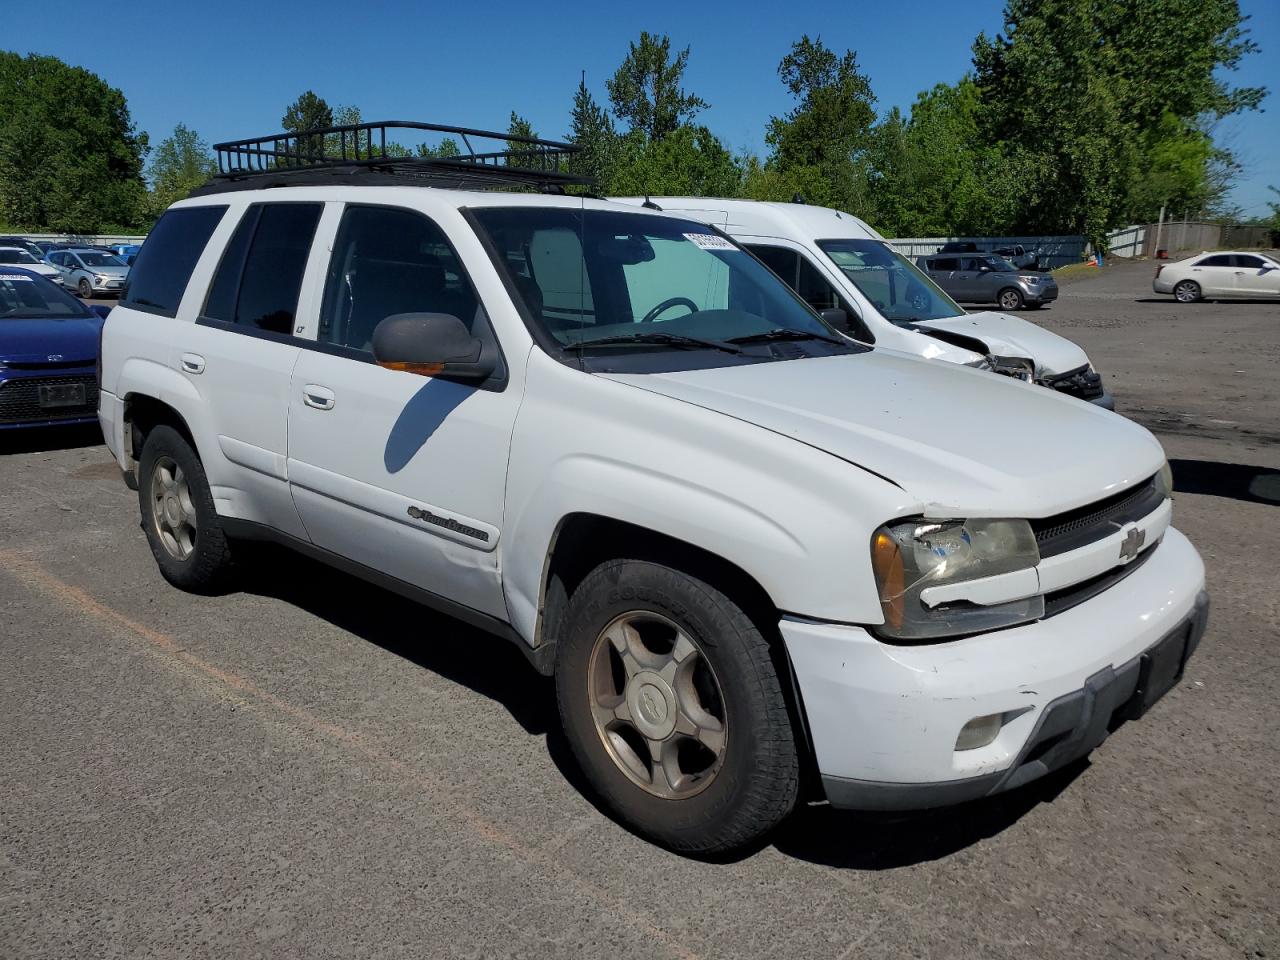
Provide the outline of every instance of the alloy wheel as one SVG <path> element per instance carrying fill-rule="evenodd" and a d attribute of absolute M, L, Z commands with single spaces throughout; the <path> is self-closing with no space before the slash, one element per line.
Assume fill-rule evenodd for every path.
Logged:
<path fill-rule="evenodd" d="M 187 479 L 181 467 L 169 456 L 161 456 L 156 461 L 152 471 L 151 486 L 152 520 L 156 534 L 168 554 L 179 561 L 186 560 L 194 551 L 198 528 L 196 511 L 191 496 Z"/>
<path fill-rule="evenodd" d="M 634 783 L 652 795 L 665 799 L 683 799 L 701 792 L 714 780 L 724 761 L 728 735 L 723 694 L 713 668 L 698 644 L 673 621 L 650 611 L 633 611 L 614 618 L 597 637 L 589 662 L 588 693 L 595 727 L 612 761 Z"/>
<path fill-rule="evenodd" d="M 1011 290 L 1007 290 L 1000 295 L 1000 305 L 1002 309 L 1009 310 L 1015 310 L 1022 306 L 1022 297 L 1016 292 Z"/>
<path fill-rule="evenodd" d="M 1199 297 L 1199 290 L 1197 285 L 1191 281 L 1185 281 L 1180 283 L 1176 286 L 1174 291 L 1175 297 L 1179 302 L 1188 303 L 1196 301 Z"/>

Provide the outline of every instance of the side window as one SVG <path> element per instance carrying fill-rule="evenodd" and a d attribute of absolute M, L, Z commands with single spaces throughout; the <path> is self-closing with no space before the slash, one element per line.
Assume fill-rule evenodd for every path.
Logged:
<path fill-rule="evenodd" d="M 756 256 L 776 275 L 794 289 L 798 285 L 799 254 L 794 251 L 779 247 L 759 245 L 746 247 Z"/>
<path fill-rule="evenodd" d="M 1263 260 L 1259 257 L 1250 255 L 1234 255 L 1235 267 L 1253 270 L 1259 270 L 1265 265 Z"/>
<path fill-rule="evenodd" d="M 1231 266 L 1231 257 L 1228 255 L 1213 255 L 1205 258 L 1195 264 L 1195 266 L 1206 267 L 1227 267 Z"/>
<path fill-rule="evenodd" d="M 940 272 L 946 272 L 955 271 L 960 269 L 960 261 L 955 258 L 945 258 L 932 261 L 929 269 Z"/>
<path fill-rule="evenodd" d="M 826 309 L 845 308 L 835 289 L 822 274 L 807 258 L 800 257 L 797 291 L 810 306 L 819 311 Z"/>
<path fill-rule="evenodd" d="M 227 209 L 225 205 L 170 209 L 162 215 L 148 236 L 131 269 L 121 297 L 122 304 L 144 311 L 171 317 L 175 315 L 197 261 Z M 75 266 L 70 254 L 60 254 L 64 266 Z"/>
<path fill-rule="evenodd" d="M 475 331 L 479 302 L 466 273 L 441 229 L 421 213 L 399 208 L 351 206 L 345 210 L 334 245 L 322 304 L 318 337 L 319 341 L 369 351 L 374 329 L 386 317 L 403 313 L 437 313 L 455 316 Z"/>
<path fill-rule="evenodd" d="M 302 279 L 312 240 L 322 209 L 319 203 L 270 203 L 253 205 L 246 212 L 222 257 L 207 299 L 203 317 L 279 334 L 292 334 Z"/>

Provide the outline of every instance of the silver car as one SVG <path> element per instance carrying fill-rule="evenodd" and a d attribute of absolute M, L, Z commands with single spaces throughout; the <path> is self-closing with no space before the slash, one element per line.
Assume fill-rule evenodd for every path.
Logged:
<path fill-rule="evenodd" d="M 120 296 L 130 269 L 122 260 L 110 253 L 93 248 L 55 250 L 49 253 L 46 260 L 59 270 L 65 288 L 86 299 L 95 296 Z"/>
<path fill-rule="evenodd" d="M 1058 298 L 1058 285 L 1051 275 L 1021 270 L 1003 258 L 989 254 L 966 255 L 941 254 L 920 257 L 916 263 L 955 300 L 968 303 L 994 303 L 1004 310 L 1017 310 L 1026 307 L 1037 308 Z"/>

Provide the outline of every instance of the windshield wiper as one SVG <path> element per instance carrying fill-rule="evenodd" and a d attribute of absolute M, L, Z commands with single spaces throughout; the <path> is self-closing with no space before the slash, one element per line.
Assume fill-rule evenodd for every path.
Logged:
<path fill-rule="evenodd" d="M 704 339 L 671 333 L 655 332 L 620 335 L 582 340 L 566 345 L 565 349 L 578 350 L 590 347 L 621 345 L 660 345 L 688 349 L 713 349 L 735 354 L 741 353 L 741 350 L 730 342 Z"/>
<path fill-rule="evenodd" d="M 788 328 L 776 328 L 771 330 L 759 333 L 729 338 L 727 342 L 733 344 L 741 344 L 777 341 L 818 340 L 843 346 L 844 342 L 837 338 L 814 332 Z"/>

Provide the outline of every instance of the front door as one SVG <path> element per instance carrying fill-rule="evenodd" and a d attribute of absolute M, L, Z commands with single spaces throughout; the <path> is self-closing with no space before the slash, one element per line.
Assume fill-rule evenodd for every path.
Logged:
<path fill-rule="evenodd" d="M 379 367 L 373 360 L 371 342 L 374 327 L 387 316 L 403 313 L 443 313 L 461 318 L 495 355 L 499 348 L 464 267 L 441 229 L 422 213 L 402 208 L 351 205 L 345 209 L 335 239 L 316 325 L 317 349 L 304 350 L 294 369 L 290 395 L 288 475 L 294 499 L 311 540 L 324 549 L 415 586 L 499 618 L 506 619 L 498 562 L 510 439 L 520 398 L 516 389 L 506 389 L 505 368 L 483 385 L 462 384 Z"/>
<path fill-rule="evenodd" d="M 1237 295 L 1246 298 L 1273 298 L 1280 297 L 1280 269 L 1260 256 L 1245 254 L 1234 255 L 1235 267 L 1234 273 Z"/>

